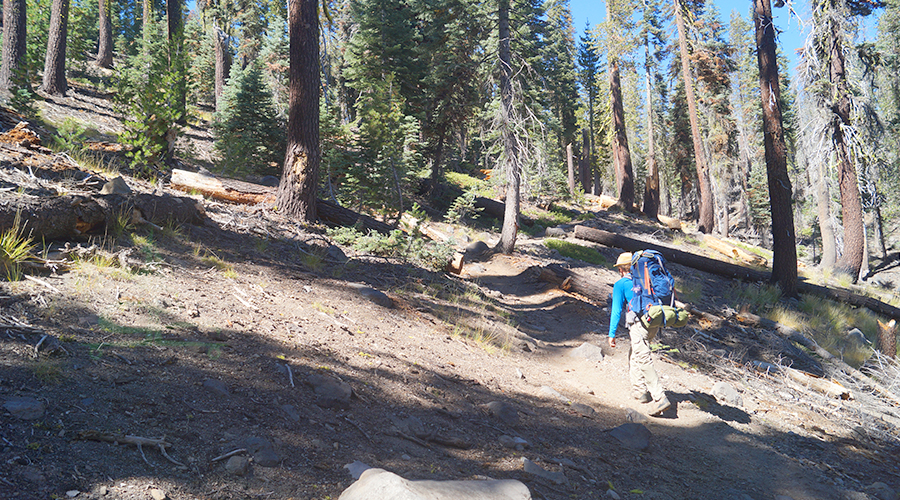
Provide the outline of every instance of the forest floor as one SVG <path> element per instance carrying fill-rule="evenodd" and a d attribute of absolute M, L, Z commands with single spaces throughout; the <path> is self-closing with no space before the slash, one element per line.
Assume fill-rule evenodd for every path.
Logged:
<path fill-rule="evenodd" d="M 116 238 L 109 234 L 67 243 L 96 249 L 52 273 L 0 285 L 0 499 L 335 499 L 354 481 L 345 465 L 358 461 L 413 479 L 519 479 L 536 499 L 607 498 L 612 488 L 619 498 L 748 500 L 897 499 L 900 472 L 900 407 L 863 389 L 838 400 L 752 368 L 752 361 L 798 366 L 809 357 L 771 332 L 726 321 L 716 325 L 693 320 L 686 328 L 661 332 L 654 360 L 673 408 L 661 417 L 647 417 L 648 408 L 630 398 L 627 332 L 614 350 L 607 346 L 608 310 L 604 301 L 569 293 L 539 280 L 540 268 L 552 262 L 579 269 L 612 288 L 616 270 L 560 257 L 539 238 L 520 234 L 516 253 L 469 260 L 460 275 L 433 272 L 332 244 L 322 227 L 302 227 L 261 206 L 239 206 L 204 200 L 207 222 L 159 230 L 137 225 Z M 688 229 L 677 233 L 630 215 L 595 210 L 583 224 L 679 246 L 682 250 L 703 253 Z M 695 292 L 692 305 L 716 314 L 737 306 L 739 290 L 752 287 L 674 264 L 672 271 Z M 43 107 L 46 118 L 78 115 L 115 133 L 115 114 L 102 112 L 92 96 L 79 88 Z M 649 430 L 649 443 L 617 437 L 626 423 L 639 423 Z M 717 382 L 729 383 L 740 397 L 724 401 L 712 395 Z M 169 190 L 125 176 L 134 191 Z M 614 262 L 619 250 L 583 242 Z M 130 250 L 123 263 L 102 256 Z M 194 151 L 209 150 L 198 131 Z M 0 170 L 15 169 L 15 162 L 3 159 Z M 491 246 L 497 235 L 481 232 Z M 47 257 L 64 248 L 55 242 Z"/>

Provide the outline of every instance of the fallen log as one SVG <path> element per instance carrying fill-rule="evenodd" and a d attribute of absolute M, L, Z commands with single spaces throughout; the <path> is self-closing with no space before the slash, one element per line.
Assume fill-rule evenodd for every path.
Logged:
<path fill-rule="evenodd" d="M 682 251 L 660 244 L 652 243 L 589 227 L 578 225 L 574 231 L 575 237 L 632 252 L 645 249 L 654 249 L 662 253 L 668 261 L 728 278 L 749 282 L 770 282 L 771 272 L 761 271 Z M 874 298 L 856 294 L 847 290 L 830 288 L 806 282 L 799 282 L 797 286 L 799 292 L 818 296 L 859 307 L 865 307 L 875 312 L 900 321 L 900 309 Z"/>
<path fill-rule="evenodd" d="M 686 252 L 662 245 L 643 241 L 617 234 L 581 225 L 577 225 L 574 230 L 575 237 L 582 239 L 633 252 L 645 249 L 654 249 L 663 254 L 667 261 L 719 275 L 735 279 L 754 281 L 766 281 L 771 274 L 759 271 Z"/>
<path fill-rule="evenodd" d="M 0 230 L 14 227 L 17 214 L 21 214 L 22 233 L 36 239 L 55 240 L 75 238 L 88 233 L 101 231 L 111 222 L 119 220 L 124 215 L 127 219 L 138 223 L 149 222 L 159 225 L 171 223 L 181 223 L 202 224 L 206 213 L 197 201 L 188 197 L 160 196 L 149 194 L 131 194 L 127 195 L 70 195 L 54 197 L 5 197 L 0 200 Z"/>
<path fill-rule="evenodd" d="M 763 267 L 767 267 L 767 260 L 759 255 L 753 254 L 711 235 L 704 235 L 704 242 L 711 248 L 728 257 L 754 266 Z"/>
<path fill-rule="evenodd" d="M 366 215 L 350 210 L 328 201 L 318 199 L 316 203 L 317 214 L 319 219 L 329 224 L 348 227 L 357 225 L 366 231 L 375 231 L 384 234 L 388 234 L 395 228 L 385 223 Z"/>
<path fill-rule="evenodd" d="M 219 178 L 207 173 L 197 173 L 174 169 L 170 181 L 171 188 L 190 193 L 198 193 L 214 199 L 242 204 L 275 203 L 276 189 L 268 186 L 263 186 L 233 179 Z"/>
<path fill-rule="evenodd" d="M 491 217 L 502 221 L 505 215 L 505 203 L 483 197 L 476 197 L 474 201 L 475 207 L 477 209 L 482 209 L 483 213 Z M 524 225 L 530 227 L 534 225 L 534 221 L 525 215 L 519 214 L 519 221 Z"/>
<path fill-rule="evenodd" d="M 575 270 L 566 268 L 557 264 L 551 264 L 542 268 L 539 276 L 539 280 L 555 284 L 565 291 L 570 291 L 578 293 L 598 302 L 605 302 L 612 289 L 611 283 L 599 283 L 597 280 Z"/>
<path fill-rule="evenodd" d="M 216 177 L 207 173 L 197 173 L 174 169 L 170 182 L 170 187 L 183 191 L 192 193 L 196 192 L 217 200 L 241 204 L 275 203 L 277 188 L 232 179 Z M 365 231 L 373 230 L 380 233 L 388 234 L 395 228 L 373 218 L 345 208 L 334 203 L 319 199 L 316 203 L 316 208 L 319 219 L 329 224 L 348 227 L 358 225 Z"/>

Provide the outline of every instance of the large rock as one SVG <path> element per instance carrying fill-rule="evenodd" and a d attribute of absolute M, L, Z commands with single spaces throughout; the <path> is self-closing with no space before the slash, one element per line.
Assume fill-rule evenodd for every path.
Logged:
<path fill-rule="evenodd" d="M 638 451 L 646 451 L 650 445 L 650 439 L 651 433 L 644 425 L 637 423 L 626 423 L 611 430 L 610 434 L 626 447 Z"/>
<path fill-rule="evenodd" d="M 528 500 L 532 498 L 528 489 L 524 484 L 517 480 L 449 481 L 417 480 L 408 480 L 386 470 L 374 468 L 364 471 L 358 480 L 340 495 L 339 500 L 461 500 Z"/>

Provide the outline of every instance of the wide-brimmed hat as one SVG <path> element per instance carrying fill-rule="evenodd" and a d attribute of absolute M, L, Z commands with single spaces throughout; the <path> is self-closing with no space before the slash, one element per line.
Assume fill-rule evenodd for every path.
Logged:
<path fill-rule="evenodd" d="M 618 256 L 618 258 L 614 267 L 631 266 L 633 254 L 630 252 L 624 252 Z"/>

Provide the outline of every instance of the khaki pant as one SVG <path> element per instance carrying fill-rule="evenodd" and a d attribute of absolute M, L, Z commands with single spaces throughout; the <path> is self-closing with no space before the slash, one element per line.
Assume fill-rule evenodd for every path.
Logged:
<path fill-rule="evenodd" d="M 659 327 L 645 328 L 640 321 L 635 321 L 629 328 L 631 343 L 629 353 L 630 378 L 635 395 L 649 391 L 654 401 L 658 401 L 664 397 L 664 392 L 653 364 L 649 343 L 657 334 Z"/>

